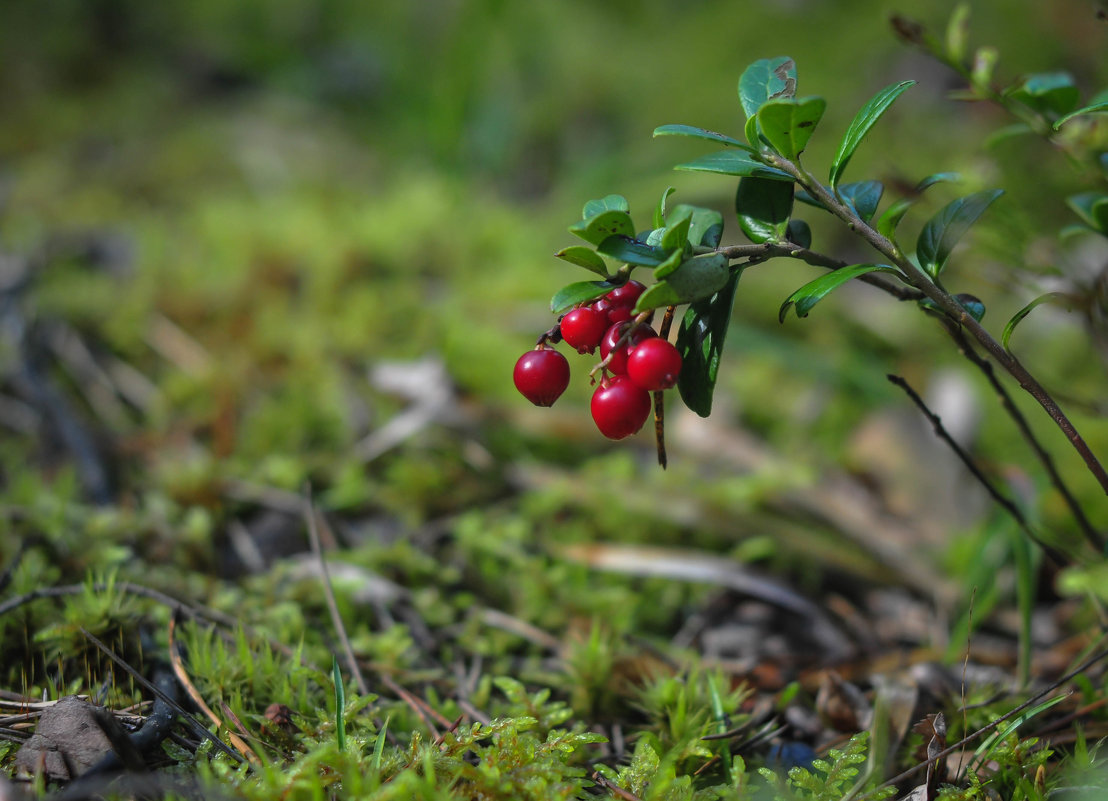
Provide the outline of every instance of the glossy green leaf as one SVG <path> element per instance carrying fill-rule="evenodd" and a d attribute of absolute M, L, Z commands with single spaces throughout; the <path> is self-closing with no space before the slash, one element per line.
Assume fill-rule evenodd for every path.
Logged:
<path fill-rule="evenodd" d="M 798 317 L 805 317 L 816 304 L 831 292 L 852 279 L 865 274 L 878 271 L 900 275 L 899 271 L 892 266 L 877 264 L 860 264 L 840 268 L 825 274 L 801 287 L 786 299 L 779 311 L 779 320 L 783 323 L 790 307 L 794 307 Z"/>
<path fill-rule="evenodd" d="M 682 250 L 674 250 L 665 261 L 654 270 L 654 275 L 656 280 L 660 280 L 667 277 L 677 269 L 686 257 L 686 253 Z"/>
<path fill-rule="evenodd" d="M 653 137 L 666 136 L 679 136 L 711 141 L 753 152 L 753 148 L 747 144 L 727 135 L 697 127 L 679 124 L 668 124 L 657 127 L 653 133 Z"/>
<path fill-rule="evenodd" d="M 614 288 L 617 284 L 606 281 L 586 281 L 572 283 L 563 287 L 555 293 L 550 303 L 552 313 L 558 314 L 578 304 L 597 298 Z"/>
<path fill-rule="evenodd" d="M 680 204 L 672 210 L 671 214 L 676 215 L 684 214 L 688 209 L 692 214 L 688 240 L 695 246 L 709 247 L 713 248 L 718 247 L 722 238 L 723 226 L 723 215 L 716 210 L 684 204 Z"/>
<path fill-rule="evenodd" d="M 948 172 L 946 173 L 938 173 L 927 176 L 916 185 L 911 196 L 898 200 L 887 209 L 881 216 L 875 226 L 876 230 L 888 239 L 894 240 L 896 228 L 906 213 L 924 191 L 937 183 L 958 181 L 960 177 L 957 173 Z"/>
<path fill-rule="evenodd" d="M 858 217 L 868 223 L 872 218 L 880 202 L 884 189 L 883 184 L 876 180 L 842 184 L 838 189 L 841 199 L 854 210 Z"/>
<path fill-rule="evenodd" d="M 769 167 L 755 160 L 749 154 L 729 150 L 709 154 L 693 161 L 677 165 L 675 169 L 679 170 L 707 172 L 738 176 L 748 176 L 768 178 L 774 180 L 789 181 L 793 180 L 788 174 L 774 168 Z"/>
<path fill-rule="evenodd" d="M 1073 111 L 1063 116 L 1056 121 L 1053 126 L 1055 131 L 1059 130 L 1064 124 L 1074 118 L 1089 114 L 1103 112 L 1108 112 L 1108 99 L 1097 102 L 1095 102 Z"/>
<path fill-rule="evenodd" d="M 903 81 L 882 89 L 858 112 L 846 131 L 832 162 L 829 175 L 829 183 L 833 186 L 837 185 L 846 167 L 857 148 L 872 127 L 898 97 L 915 83 L 915 81 Z"/>
<path fill-rule="evenodd" d="M 669 196 L 675 191 L 675 187 L 670 186 L 665 190 L 656 207 L 654 213 L 653 222 L 655 229 L 664 228 L 666 216 L 666 206 Z"/>
<path fill-rule="evenodd" d="M 761 134 L 775 150 L 787 159 L 796 160 L 805 148 L 826 108 L 826 101 L 818 96 L 808 98 L 771 100 L 762 104 L 756 114 Z"/>
<path fill-rule="evenodd" d="M 736 193 L 735 205 L 740 227 L 749 240 L 757 244 L 783 241 L 786 237 L 786 232 L 793 205 L 793 184 L 761 178 L 747 178 L 740 179 Z"/>
<path fill-rule="evenodd" d="M 1050 292 L 1037 297 L 1014 314 L 1004 327 L 1001 337 L 1001 343 L 1005 350 L 1009 350 L 1009 340 L 1016 327 L 1030 312 L 1043 303 L 1061 301 L 1070 301 L 1069 297 L 1065 293 L 1057 292 Z"/>
<path fill-rule="evenodd" d="M 334 697 L 336 709 L 335 723 L 336 743 L 339 750 L 343 751 L 346 747 L 345 697 L 345 688 L 342 675 L 338 663 L 337 658 L 333 656 L 332 675 L 334 690 Z"/>
<path fill-rule="evenodd" d="M 797 82 L 797 74 L 794 60 L 789 57 L 779 57 L 772 59 L 761 59 L 751 64 L 741 75 L 738 86 L 738 93 L 742 107 L 748 118 L 754 117 L 763 103 L 771 99 L 795 97 Z"/>
<path fill-rule="evenodd" d="M 616 235 L 634 237 L 635 231 L 630 215 L 626 211 L 618 210 L 607 210 L 585 219 L 569 227 L 569 231 L 594 245 L 598 245 L 610 236 Z"/>
<path fill-rule="evenodd" d="M 791 219 L 788 224 L 786 234 L 787 240 L 792 243 L 802 248 L 809 249 L 812 243 L 812 234 L 810 226 L 803 220 L 795 219 Z"/>
<path fill-rule="evenodd" d="M 690 210 L 684 213 L 671 215 L 670 221 L 668 222 L 661 238 L 661 246 L 663 250 L 670 251 L 684 249 L 689 239 L 689 234 L 692 216 L 692 211 Z"/>
<path fill-rule="evenodd" d="M 619 261 L 640 266 L 655 267 L 662 263 L 669 255 L 664 249 L 646 244 L 629 237 L 618 235 L 607 237 L 599 246 L 597 251 Z"/>
<path fill-rule="evenodd" d="M 953 296 L 956 301 L 978 322 L 982 320 L 986 312 L 986 308 L 983 302 L 975 296 L 967 293 L 960 293 Z"/>
<path fill-rule="evenodd" d="M 1098 232 L 1108 235 L 1108 194 L 1096 191 L 1092 191 L 1071 196 L 1066 199 L 1067 204 L 1085 223 Z"/>
<path fill-rule="evenodd" d="M 585 268 L 605 277 L 608 275 L 607 268 L 603 258 L 592 249 L 584 246 L 570 246 L 554 254 L 558 258 Z"/>
<path fill-rule="evenodd" d="M 692 303 L 686 312 L 678 331 L 676 346 L 682 355 L 683 363 L 678 383 L 678 389 L 682 399 L 688 408 L 702 417 L 709 417 L 723 345 L 727 334 L 740 272 L 734 272 L 721 290 L 710 297 Z"/>
<path fill-rule="evenodd" d="M 686 259 L 664 279 L 659 281 L 647 289 L 639 298 L 635 308 L 635 313 L 650 309 L 687 303 L 712 295 L 726 284 L 730 274 L 726 257 L 721 254 L 715 253 Z"/>
<path fill-rule="evenodd" d="M 617 194 L 612 194 L 603 198 L 591 200 L 586 203 L 583 209 L 582 219 L 586 220 L 606 211 L 614 211 L 629 212 L 629 204 L 625 197 Z"/>
<path fill-rule="evenodd" d="M 1063 115 L 1075 109 L 1080 99 L 1080 93 L 1069 73 L 1059 71 L 1031 75 L 1018 86 L 1006 92 L 1010 97 L 1041 113 L 1059 115 Z"/>
<path fill-rule="evenodd" d="M 951 252 L 961 238 L 988 207 L 994 201 L 1004 193 L 1002 189 L 982 191 L 954 200 L 942 209 L 925 224 L 918 237 L 916 255 L 920 265 L 932 278 L 937 277 L 945 266 Z"/>
<path fill-rule="evenodd" d="M 646 232 L 641 232 L 634 238 L 638 241 L 654 247 L 660 247 L 662 238 L 665 231 L 665 227 L 659 227 Z"/>

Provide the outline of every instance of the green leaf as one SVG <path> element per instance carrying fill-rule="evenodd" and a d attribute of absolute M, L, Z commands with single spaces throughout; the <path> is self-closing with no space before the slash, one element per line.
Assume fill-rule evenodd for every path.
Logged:
<path fill-rule="evenodd" d="M 667 277 L 677 269 L 687 256 L 683 250 L 674 250 L 667 259 L 654 270 L 654 275 L 656 280 L 660 280 Z"/>
<path fill-rule="evenodd" d="M 656 267 L 666 260 L 669 255 L 667 251 L 661 248 L 649 245 L 631 238 L 619 235 L 615 235 L 607 238 L 598 245 L 598 251 L 617 260 L 630 264 L 641 266 Z"/>
<path fill-rule="evenodd" d="M 712 153 L 690 162 L 677 165 L 675 169 L 679 170 L 707 172 L 738 176 L 747 176 L 760 177 L 783 181 L 790 181 L 794 180 L 788 174 L 774 168 L 768 167 L 754 159 L 745 153 L 739 153 L 732 150 Z"/>
<path fill-rule="evenodd" d="M 723 217 L 721 213 L 711 209 L 684 204 L 680 204 L 673 209 L 671 214 L 680 215 L 690 210 L 692 214 L 689 235 L 689 240 L 694 246 L 709 247 L 713 248 L 718 247 L 722 237 L 723 227 Z"/>
<path fill-rule="evenodd" d="M 812 238 L 812 234 L 810 226 L 804 220 L 794 219 L 790 219 L 787 227 L 786 236 L 787 240 L 792 243 L 806 249 L 811 248 Z"/>
<path fill-rule="evenodd" d="M 665 226 L 666 211 L 666 204 L 669 196 L 675 191 L 675 187 L 669 186 L 664 192 L 655 210 L 654 215 L 653 222 L 655 229 L 662 228 Z"/>
<path fill-rule="evenodd" d="M 653 131 L 654 138 L 661 136 L 681 136 L 711 141 L 753 152 L 753 147 L 732 137 L 703 128 L 680 124 L 668 124 L 660 126 Z"/>
<path fill-rule="evenodd" d="M 826 108 L 826 101 L 818 96 L 800 99 L 785 99 L 768 101 L 762 104 L 757 113 L 757 120 L 761 133 L 773 148 L 787 159 L 796 160 L 805 148 Z"/>
<path fill-rule="evenodd" d="M 948 23 L 946 31 L 946 53 L 950 63 L 962 63 L 965 57 L 970 7 L 968 3 L 960 3 L 953 12 Z"/>
<path fill-rule="evenodd" d="M 740 179 L 736 193 L 735 205 L 740 227 L 746 236 L 754 243 L 777 242 L 785 240 L 787 228 L 793 205 L 793 184 L 779 181 L 748 177 Z"/>
<path fill-rule="evenodd" d="M 585 220 L 607 211 L 616 211 L 629 212 L 629 204 L 625 197 L 617 194 L 611 194 L 601 199 L 590 200 L 586 203 L 583 209 L 583 219 Z"/>
<path fill-rule="evenodd" d="M 556 314 L 560 314 L 567 309 L 580 303 L 594 299 L 614 288 L 617 284 L 606 281 L 586 281 L 572 283 L 558 290 L 553 297 L 550 304 L 551 311 Z"/>
<path fill-rule="evenodd" d="M 916 185 L 911 196 L 898 200 L 887 209 L 879 219 L 875 226 L 877 231 L 890 240 L 894 240 L 896 228 L 906 213 L 927 188 L 938 183 L 948 181 L 952 182 L 961 179 L 957 173 L 949 172 L 945 173 L 938 173 L 927 176 Z"/>
<path fill-rule="evenodd" d="M 1092 103 L 1062 116 L 1053 124 L 1053 128 L 1056 132 L 1067 122 L 1076 117 L 1099 112 L 1108 112 L 1108 99 L 1101 101 Z"/>
<path fill-rule="evenodd" d="M 1063 115 L 1075 109 L 1080 98 L 1079 89 L 1075 86 L 1072 76 L 1065 72 L 1060 71 L 1030 75 L 1018 86 L 1008 91 L 1008 96 L 1043 114 Z"/>
<path fill-rule="evenodd" d="M 927 222 L 921 231 L 917 241 L 916 255 L 921 267 L 933 278 L 937 277 L 943 269 L 955 245 L 987 208 L 993 202 L 1003 194 L 1003 190 L 996 189 L 982 191 L 954 200 L 942 209 Z"/>
<path fill-rule="evenodd" d="M 726 257 L 721 254 L 714 253 L 684 260 L 666 277 L 647 289 L 639 298 L 634 310 L 636 314 L 650 309 L 692 302 L 712 295 L 726 284 L 730 274 Z"/>
<path fill-rule="evenodd" d="M 682 355 L 683 363 L 678 382 L 678 389 L 682 399 L 688 408 L 702 417 L 709 417 L 723 345 L 728 331 L 737 286 L 741 272 L 734 272 L 721 290 L 712 296 L 692 303 L 684 315 L 676 340 L 676 346 Z"/>
<path fill-rule="evenodd" d="M 341 672 L 336 657 L 333 656 L 332 676 L 334 687 L 334 697 L 336 708 L 336 715 L 335 726 L 337 745 L 340 751 L 345 750 L 346 744 L 345 703 L 345 689 Z"/>
<path fill-rule="evenodd" d="M 838 189 L 841 199 L 854 210 L 858 217 L 868 223 L 872 218 L 880 202 L 884 189 L 883 185 L 880 181 L 870 180 L 872 181 L 854 182 L 841 185 Z"/>
<path fill-rule="evenodd" d="M 1065 293 L 1057 292 L 1050 292 L 1037 297 L 1014 314 L 1004 327 L 1001 337 L 1001 345 L 1010 352 L 1009 343 L 1010 338 L 1016 327 L 1033 309 L 1046 302 L 1071 301 Z"/>
<path fill-rule="evenodd" d="M 842 174 L 857 148 L 872 127 L 898 97 L 915 83 L 915 81 L 903 81 L 884 88 L 873 97 L 855 116 L 841 142 L 830 168 L 829 183 L 833 186 L 837 185 Z"/>
<path fill-rule="evenodd" d="M 960 293 L 953 296 L 956 301 L 978 322 L 982 320 L 986 312 L 986 308 L 983 302 L 974 295 L 966 293 Z"/>
<path fill-rule="evenodd" d="M 610 236 L 619 235 L 633 237 L 635 233 L 633 224 L 630 216 L 626 211 L 613 209 L 598 213 L 570 226 L 569 231 L 594 245 L 598 245 Z"/>
<path fill-rule="evenodd" d="M 840 268 L 825 274 L 801 287 L 786 299 L 779 311 L 779 321 L 783 323 L 790 307 L 795 306 L 797 317 L 806 317 L 812 308 L 828 294 L 845 283 L 859 276 L 877 271 L 900 275 L 897 269 L 889 265 L 873 264 L 860 264 Z"/>
<path fill-rule="evenodd" d="M 661 239 L 661 247 L 667 251 L 684 249 L 688 242 L 692 216 L 692 211 L 690 210 L 686 213 L 673 215 L 666 227 Z"/>
<path fill-rule="evenodd" d="M 1066 199 L 1067 205 L 1085 222 L 1092 228 L 1100 233 L 1108 235 L 1108 194 L 1096 191 L 1092 191 L 1071 196 Z"/>
<path fill-rule="evenodd" d="M 773 99 L 794 97 L 796 92 L 797 76 L 794 59 L 788 57 L 780 57 L 772 59 L 761 59 L 749 65 L 740 78 L 738 86 L 738 93 L 742 107 L 748 118 L 754 117 L 763 103 Z"/>
<path fill-rule="evenodd" d="M 583 246 L 570 246 L 554 254 L 558 258 L 587 269 L 606 277 L 608 274 L 605 262 L 593 249 Z"/>

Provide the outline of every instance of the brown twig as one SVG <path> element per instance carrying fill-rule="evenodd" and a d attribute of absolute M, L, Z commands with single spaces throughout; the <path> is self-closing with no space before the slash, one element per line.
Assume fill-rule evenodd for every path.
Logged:
<path fill-rule="evenodd" d="M 930 422 L 935 433 L 943 442 L 947 444 L 972 475 L 986 490 L 995 502 L 1003 508 L 1017 523 L 1025 534 L 1034 542 L 1059 566 L 1065 566 L 1072 561 L 1056 549 L 1044 542 L 1031 528 L 1023 512 L 1016 503 L 1000 492 L 963 448 L 952 438 L 943 425 L 941 419 L 933 412 L 904 378 L 888 373 L 887 380 L 902 389 Z"/>

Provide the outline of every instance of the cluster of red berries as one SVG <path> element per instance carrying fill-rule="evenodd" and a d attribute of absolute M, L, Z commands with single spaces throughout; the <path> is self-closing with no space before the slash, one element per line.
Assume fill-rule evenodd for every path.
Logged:
<path fill-rule="evenodd" d="M 557 327 L 543 337 L 536 348 L 522 355 L 514 367 L 514 382 L 517 389 L 536 406 L 551 406 L 568 386 L 570 375 L 568 360 L 549 343 L 559 337 L 581 354 L 592 354 L 600 347 L 602 377 L 591 400 L 592 417 L 601 433 L 611 439 L 622 439 L 639 431 L 649 416 L 651 408 L 650 392 L 668 389 L 676 385 L 682 362 L 680 354 L 674 346 L 655 332 L 648 322 L 633 318 L 632 311 L 645 286 L 636 281 L 628 281 L 590 304 L 577 307 L 563 316 Z"/>

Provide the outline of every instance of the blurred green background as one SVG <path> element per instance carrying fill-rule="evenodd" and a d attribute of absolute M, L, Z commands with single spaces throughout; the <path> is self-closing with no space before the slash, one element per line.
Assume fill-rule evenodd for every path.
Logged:
<path fill-rule="evenodd" d="M 193 559 L 214 560 L 224 525 L 261 489 L 297 492 L 310 480 L 325 508 L 413 525 L 534 492 L 523 511 L 541 537 L 688 541 L 758 559 L 790 542 L 809 557 L 811 522 L 789 504 L 834 476 L 852 476 L 937 542 L 993 524 L 985 503 L 942 503 L 962 480 L 884 373 L 901 372 L 925 392 L 952 388 L 952 410 L 967 410 L 965 435 L 992 470 L 1007 477 L 1044 519 L 1068 531 L 1064 511 L 992 403 L 991 393 L 925 316 L 861 287 L 824 304 L 806 321 L 776 322 L 780 300 L 814 274 L 804 265 L 774 262 L 744 275 L 712 419 L 700 422 L 670 404 L 670 471 L 656 469 L 649 433 L 619 444 L 605 443 L 588 419 L 587 360 L 574 358 L 575 382 L 554 410 L 533 410 L 510 385 L 511 364 L 553 322 L 545 303 L 558 286 L 587 276 L 553 258 L 587 199 L 619 191 L 643 222 L 666 185 L 678 187 L 674 199 L 724 210 L 727 242 L 738 242 L 729 179 L 671 172 L 672 165 L 705 152 L 699 143 L 650 138 L 656 124 L 683 122 L 736 133 L 744 121 L 735 95 L 738 76 L 753 59 L 789 54 L 798 61 L 801 94 L 821 94 L 830 105 L 805 159 L 820 173 L 855 110 L 881 86 L 910 77 L 920 82 L 882 122 L 851 163 L 847 179 L 877 177 L 896 187 L 946 169 L 963 173 L 963 187 L 935 189 L 922 210 L 986 185 L 1009 192 L 951 272 L 950 288 L 982 296 L 993 331 L 1032 296 L 1045 272 L 1081 271 L 1060 255 L 1054 232 L 1071 221 L 1061 198 L 1084 187 L 1064 158 L 1036 140 L 983 145 L 1008 120 L 997 109 L 952 103 L 953 75 L 895 39 L 888 15 L 903 11 L 941 31 L 954 4 L 932 0 L 892 2 L 456 2 L 62 0 L 3 4 L 0 19 L 0 246 L 11 260 L 28 259 L 31 283 L 12 300 L 24 323 L 47 330 L 49 373 L 74 415 L 109 454 L 117 512 L 83 522 L 121 531 L 153 513 Z M 1000 48 L 1000 77 L 1066 68 L 1088 95 L 1108 85 L 1105 29 L 1089 1 L 971 3 L 971 42 Z M 88 497 L 79 468 L 21 377 L 19 349 L 10 336 L 5 350 L 3 484 L 10 506 L 33 510 Z M 1103 398 L 1103 366 L 1079 320 L 1044 307 L 1016 337 L 1021 357 L 1076 400 Z M 1027 406 L 1080 496 L 1103 508 L 1103 497 L 1056 431 Z M 803 206 L 818 248 L 847 259 L 864 255 L 857 243 Z M 1108 444 L 1104 417 L 1075 403 L 1075 419 L 1101 454 Z M 411 435 L 373 439 L 389 423 L 419 407 Z M 851 564 L 856 546 L 832 540 L 825 557 Z M 583 530 L 548 519 L 570 507 Z"/>

